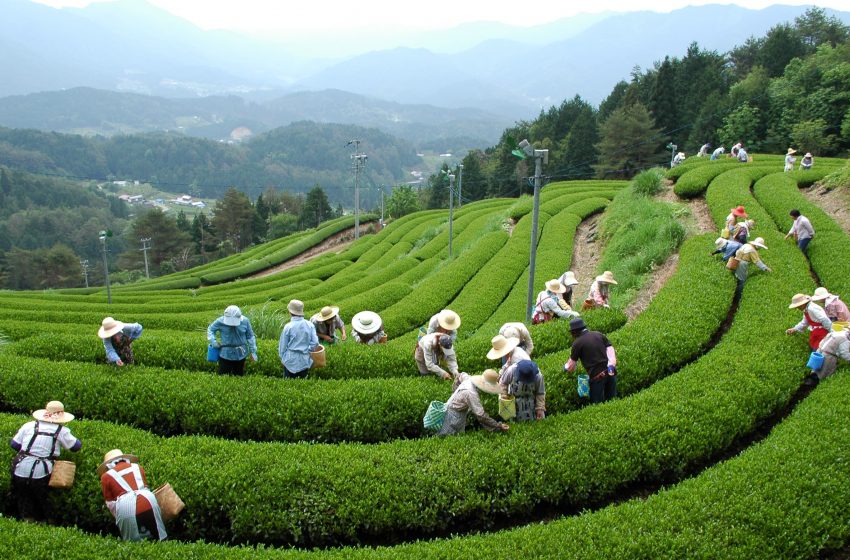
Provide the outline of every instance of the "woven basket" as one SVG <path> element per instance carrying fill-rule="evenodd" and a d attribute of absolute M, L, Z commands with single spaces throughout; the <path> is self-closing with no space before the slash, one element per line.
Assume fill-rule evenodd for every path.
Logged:
<path fill-rule="evenodd" d="M 177 517 L 185 507 L 184 503 L 174 490 L 170 484 L 167 483 L 155 489 L 154 494 L 160 508 L 163 520 L 169 521 Z"/>
<path fill-rule="evenodd" d="M 310 353 L 313 363 L 312 368 L 321 368 L 326 366 L 326 360 L 325 349 L 323 345 L 318 345 L 318 349 Z"/>
<path fill-rule="evenodd" d="M 56 460 L 53 469 L 49 482 L 49 487 L 67 489 L 72 487 L 74 482 L 76 467 L 75 463 L 68 461 Z"/>

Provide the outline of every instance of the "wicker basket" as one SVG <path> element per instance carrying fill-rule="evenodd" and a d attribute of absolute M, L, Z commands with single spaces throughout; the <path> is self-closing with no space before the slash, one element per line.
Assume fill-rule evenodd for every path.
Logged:
<path fill-rule="evenodd" d="M 76 467 L 74 462 L 58 460 L 54 462 L 53 470 L 49 482 L 49 487 L 67 489 L 72 487 L 74 482 Z"/>
<path fill-rule="evenodd" d="M 155 490 L 154 493 L 161 511 L 162 520 L 169 521 L 177 517 L 185 507 L 184 503 L 176 493 L 170 484 L 166 483 Z"/>
<path fill-rule="evenodd" d="M 312 368 L 321 368 L 326 366 L 326 360 L 325 349 L 323 345 L 318 345 L 317 349 L 310 353 L 313 363 Z"/>

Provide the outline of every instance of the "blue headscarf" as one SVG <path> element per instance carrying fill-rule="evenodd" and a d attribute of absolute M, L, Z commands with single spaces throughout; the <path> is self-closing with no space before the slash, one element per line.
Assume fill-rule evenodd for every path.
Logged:
<path fill-rule="evenodd" d="M 535 362 L 530 360 L 522 360 L 517 363 L 517 378 L 519 382 L 529 384 L 535 382 L 536 379 L 539 373 L 539 368 Z"/>

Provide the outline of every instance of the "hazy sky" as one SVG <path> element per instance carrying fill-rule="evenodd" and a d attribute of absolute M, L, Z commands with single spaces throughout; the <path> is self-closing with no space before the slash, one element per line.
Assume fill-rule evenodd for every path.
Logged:
<path fill-rule="evenodd" d="M 585 12 L 652 10 L 657 11 L 669 11 L 689 5 L 718 4 L 736 4 L 751 9 L 760 9 L 773 4 L 798 5 L 810 5 L 812 0 L 749 0 L 736 2 L 703 0 L 595 0 L 587 3 L 570 0 L 533 0 L 527 4 L 513 0 L 313 0 L 146 0 L 151 3 L 188 20 L 204 29 L 228 29 L 250 31 L 321 29 L 323 30 L 351 30 L 399 28 L 428 29 L 448 28 L 468 21 L 498 21 L 520 26 L 528 26 L 547 22 Z M 72 6 L 82 7 L 99 0 L 33 0 L 54 7 Z M 850 0 L 823 0 L 816 2 L 818 6 L 846 10 L 850 5 Z"/>

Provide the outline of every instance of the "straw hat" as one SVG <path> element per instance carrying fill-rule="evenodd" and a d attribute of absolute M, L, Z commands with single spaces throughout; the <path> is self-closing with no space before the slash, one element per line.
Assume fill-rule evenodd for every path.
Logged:
<path fill-rule="evenodd" d="M 723 248 L 726 243 L 727 240 L 721 237 L 718 237 L 715 241 L 715 245 L 718 250 Z"/>
<path fill-rule="evenodd" d="M 67 423 L 74 419 L 74 415 L 65 412 L 63 403 L 59 401 L 49 401 L 44 409 L 40 409 L 33 412 L 32 415 L 36 420 L 60 424 Z"/>
<path fill-rule="evenodd" d="M 790 155 L 796 153 L 796 150 L 794 148 L 790 148 L 790 146 L 787 151 L 787 155 Z"/>
<path fill-rule="evenodd" d="M 303 317 L 304 313 L 304 305 L 302 301 L 294 299 L 288 303 L 287 308 L 291 315 L 299 316 Z"/>
<path fill-rule="evenodd" d="M 362 311 L 352 316 L 352 326 L 355 331 L 365 335 L 372 334 L 381 329 L 382 321 L 380 317 L 377 313 L 370 311 Z"/>
<path fill-rule="evenodd" d="M 493 360 L 498 359 L 510 353 L 518 346 L 520 342 L 519 338 L 513 337 L 507 338 L 502 335 L 497 335 L 491 339 L 492 349 L 486 354 L 487 358 Z"/>
<path fill-rule="evenodd" d="M 102 324 L 98 332 L 98 336 L 103 339 L 109 339 L 124 328 L 125 324 L 110 317 L 103 318 Z"/>
<path fill-rule="evenodd" d="M 578 281 L 575 276 L 575 275 L 572 271 L 568 271 L 563 274 L 561 278 L 561 283 L 565 286 L 571 286 L 578 285 Z"/>
<path fill-rule="evenodd" d="M 764 239 L 761 237 L 757 237 L 756 239 L 749 243 L 751 244 L 751 245 L 765 249 L 768 249 L 764 243 Z"/>
<path fill-rule="evenodd" d="M 98 475 L 102 475 L 109 469 L 107 465 L 112 462 L 121 459 L 127 460 L 132 463 L 138 463 L 138 457 L 131 454 L 125 454 L 119 449 L 113 449 L 105 454 L 103 462 L 97 468 Z"/>
<path fill-rule="evenodd" d="M 746 218 L 748 216 L 745 210 L 744 206 L 740 205 L 738 207 L 731 209 L 731 212 L 733 216 L 742 217 Z"/>
<path fill-rule="evenodd" d="M 596 281 L 605 283 L 610 284 L 617 284 L 619 283 L 615 280 L 611 271 L 604 271 L 603 274 L 596 277 Z"/>
<path fill-rule="evenodd" d="M 558 279 L 554 279 L 546 282 L 546 289 L 551 292 L 560 294 L 561 293 L 565 293 L 566 289 L 562 283 Z"/>
<path fill-rule="evenodd" d="M 499 378 L 499 373 L 492 369 L 487 369 L 480 375 L 470 377 L 471 382 L 479 389 L 487 393 L 494 394 L 498 394 L 501 392 L 498 384 Z"/>
<path fill-rule="evenodd" d="M 316 316 L 319 320 L 323 321 L 327 321 L 338 315 L 339 307 L 331 306 L 324 306 L 321 310 Z"/>
<path fill-rule="evenodd" d="M 451 331 L 457 330 L 461 324 L 461 320 L 458 314 L 448 309 L 443 309 L 438 315 L 437 319 L 440 326 L 444 329 Z"/>
<path fill-rule="evenodd" d="M 811 301 L 822 301 L 832 296 L 825 287 L 818 287 L 814 293 L 811 297 Z"/>
<path fill-rule="evenodd" d="M 224 316 L 222 321 L 225 325 L 232 326 L 237 326 L 241 324 L 242 314 L 239 306 L 231 305 L 226 308 L 224 312 Z"/>
<path fill-rule="evenodd" d="M 791 309 L 797 308 L 807 304 L 811 301 L 811 297 L 805 294 L 798 293 L 793 296 L 791 303 L 788 307 Z"/>

